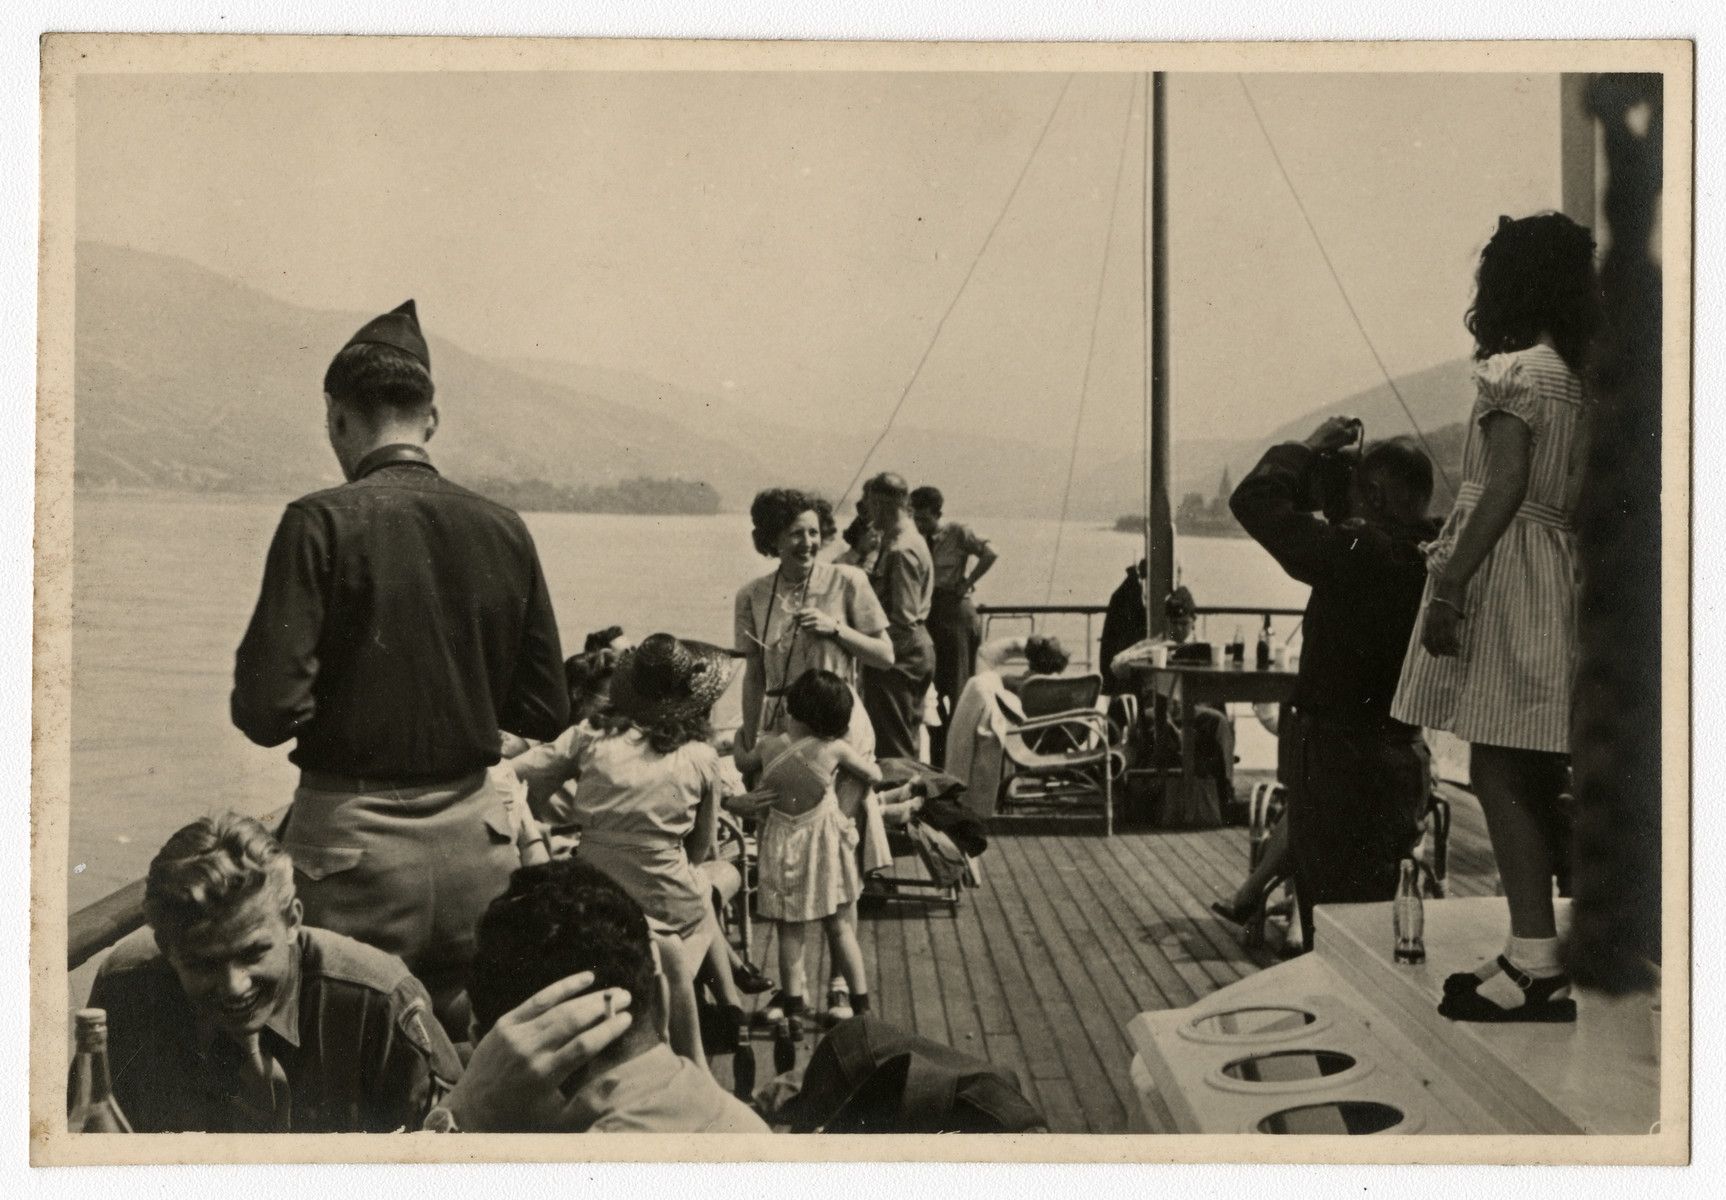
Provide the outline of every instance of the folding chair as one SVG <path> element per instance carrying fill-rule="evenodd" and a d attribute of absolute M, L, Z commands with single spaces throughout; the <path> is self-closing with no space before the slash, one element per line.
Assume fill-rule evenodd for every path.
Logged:
<path fill-rule="evenodd" d="M 745 959 L 752 961 L 752 898 L 756 865 L 754 839 L 747 836 L 740 822 L 726 812 L 718 816 L 718 828 L 715 858 L 733 863 L 741 880 L 737 894 L 719 908 L 718 913 L 722 934 L 736 941 L 737 947 Z"/>
<path fill-rule="evenodd" d="M 1070 676 L 1031 676 L 1022 683 L 1018 696 L 1023 717 L 1009 712 L 1010 723 L 1001 746 L 1012 769 L 1001 784 L 998 811 L 1005 813 L 1017 810 L 1060 811 L 1101 803 L 1106 837 L 1113 832 L 1113 779 L 1118 752 L 1111 743 L 1109 718 L 1095 707 L 1101 691 L 1101 676 L 1094 674 Z"/>
<path fill-rule="evenodd" d="M 1249 872 L 1258 868 L 1264 858 L 1273 828 L 1284 817 L 1287 801 L 1285 788 L 1279 783 L 1269 782 L 1255 785 L 1249 798 L 1248 815 Z M 1245 945 L 1260 946 L 1266 944 L 1265 929 L 1270 916 L 1288 917 L 1292 926 L 1298 919 L 1298 907 L 1292 875 L 1285 874 L 1262 892 L 1258 906 L 1244 925 Z"/>

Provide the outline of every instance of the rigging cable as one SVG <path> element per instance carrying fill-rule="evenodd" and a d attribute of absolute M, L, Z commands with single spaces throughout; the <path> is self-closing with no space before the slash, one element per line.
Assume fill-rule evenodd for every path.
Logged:
<path fill-rule="evenodd" d="M 1128 150 L 1133 104 L 1137 91 L 1137 76 L 1130 80 L 1118 165 L 1111 196 L 1111 203 L 1093 313 L 1093 322 L 1082 375 L 1079 400 L 1061 508 L 1045 597 L 1045 604 L 1052 604 L 1056 568 L 1058 564 L 1076 465 L 1084 412 L 1088 395 L 1088 384 L 1094 359 L 1108 265 L 1110 260 L 1121 186 Z"/>
<path fill-rule="evenodd" d="M 1356 327 L 1391 391 L 1407 417 L 1435 469 L 1453 496 L 1456 490 L 1442 464 L 1424 434 L 1367 332 L 1308 212 L 1275 146 L 1243 75 L 1237 73 L 1237 80 L 1275 163 L 1300 213 Z"/>
<path fill-rule="evenodd" d="M 1012 204 L 1056 116 L 1074 77 L 1070 72 L 1001 210 L 990 229 L 946 310 L 941 317 L 924 352 L 881 431 L 862 460 L 857 471 L 835 503 L 836 512 L 842 507 L 891 429 L 939 339 L 942 329 L 956 307 Z"/>

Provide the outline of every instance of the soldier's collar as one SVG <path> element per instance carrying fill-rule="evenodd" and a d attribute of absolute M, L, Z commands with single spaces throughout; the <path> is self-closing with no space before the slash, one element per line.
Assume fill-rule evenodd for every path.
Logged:
<path fill-rule="evenodd" d="M 394 443 L 377 448 L 364 456 L 356 466 L 352 478 L 356 481 L 383 467 L 403 463 L 430 467 L 434 470 L 428 453 L 423 446 L 407 443 Z"/>

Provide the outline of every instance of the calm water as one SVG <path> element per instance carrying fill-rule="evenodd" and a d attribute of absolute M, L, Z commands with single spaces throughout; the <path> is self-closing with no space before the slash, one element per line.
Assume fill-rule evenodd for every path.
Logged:
<path fill-rule="evenodd" d="M 282 504 L 196 497 L 81 495 L 76 500 L 72 709 L 71 908 L 77 909 L 141 875 L 160 842 L 193 816 L 225 807 L 261 814 L 289 801 L 296 777 L 283 747 L 268 751 L 250 744 L 228 721 L 232 657 L 256 599 L 264 556 Z M 616 623 L 636 637 L 659 629 L 730 645 L 733 595 L 740 584 L 772 567 L 752 549 L 746 515 L 659 518 L 577 514 L 529 514 L 567 649 L 578 649 L 586 631 Z M 1002 558 L 979 591 L 983 603 L 1103 603 L 1141 552 L 1138 538 L 1094 525 L 1069 524 L 1049 588 L 1056 521 L 992 519 L 975 523 L 994 543 Z M 1257 546 L 1247 540 L 1191 539 L 1181 542 L 1182 577 L 1201 603 L 1302 607 L 1307 589 L 1286 578 Z M 1237 721 L 1243 767 L 1267 763 L 1269 742 L 1249 717 Z M 1083 620 L 1052 627 L 1075 652 L 1085 636 Z M 715 715 L 719 725 L 736 723 L 736 689 Z M 1237 622 L 1220 618 L 1210 637 L 1229 638 Z"/>

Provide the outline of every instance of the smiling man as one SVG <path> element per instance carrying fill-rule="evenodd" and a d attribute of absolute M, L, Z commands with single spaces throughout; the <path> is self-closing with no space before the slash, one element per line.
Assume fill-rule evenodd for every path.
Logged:
<path fill-rule="evenodd" d="M 399 959 L 347 937 L 303 924 L 290 857 L 257 820 L 230 813 L 198 819 L 172 836 L 151 863 L 143 902 L 148 928 L 122 941 L 101 966 L 88 1005 L 108 1011 L 113 1086 L 121 1107 L 138 1132 L 384 1132 L 418 1126 L 461 1075 L 460 1061 L 432 1012 L 428 994 Z"/>

